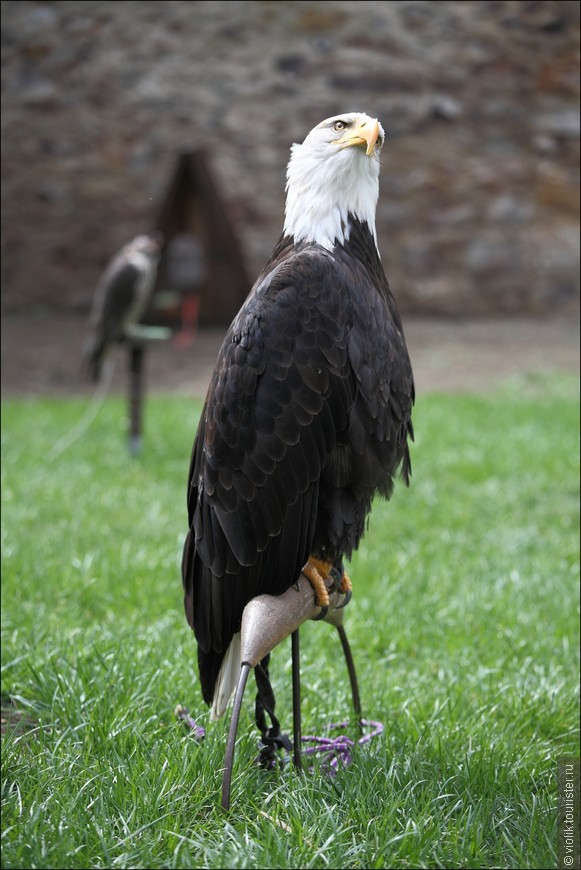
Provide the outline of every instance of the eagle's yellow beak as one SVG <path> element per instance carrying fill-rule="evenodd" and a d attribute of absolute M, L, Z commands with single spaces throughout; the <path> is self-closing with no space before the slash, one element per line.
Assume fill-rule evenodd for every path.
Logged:
<path fill-rule="evenodd" d="M 380 133 L 380 129 L 379 122 L 375 119 L 363 118 L 352 127 L 346 131 L 342 137 L 336 140 L 336 144 L 343 148 L 354 146 L 366 146 L 366 156 L 371 155 L 377 143 Z"/>

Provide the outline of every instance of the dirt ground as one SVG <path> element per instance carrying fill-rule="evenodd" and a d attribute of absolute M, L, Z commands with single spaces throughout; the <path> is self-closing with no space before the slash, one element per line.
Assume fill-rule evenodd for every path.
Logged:
<path fill-rule="evenodd" d="M 512 319 L 467 321 L 408 317 L 403 320 L 418 392 L 449 390 L 476 391 L 489 390 L 511 377 L 528 373 L 564 371 L 579 374 L 579 317 L 554 320 Z M 86 322 L 77 316 L 69 314 L 56 317 L 30 317 L 2 315 L 1 388 L 3 398 L 11 396 L 89 396 L 94 389 L 80 374 L 79 363 Z M 177 348 L 171 341 L 152 344 L 146 358 L 146 383 L 148 391 L 178 393 L 203 397 L 224 334 L 222 330 L 201 330 L 188 348 Z M 127 388 L 127 350 L 119 347 L 115 352 L 117 361 L 112 387 L 113 392 L 125 392 Z"/>

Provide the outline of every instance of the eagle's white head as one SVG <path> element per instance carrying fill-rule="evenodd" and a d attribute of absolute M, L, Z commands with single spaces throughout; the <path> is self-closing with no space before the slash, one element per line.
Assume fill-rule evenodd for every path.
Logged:
<path fill-rule="evenodd" d="M 287 171 L 287 194 L 285 214 L 284 235 L 293 235 L 296 242 L 304 240 L 319 244 L 329 250 L 336 244 L 348 241 L 350 229 L 348 219 L 349 213 L 368 225 L 373 238 L 376 242 L 375 216 L 379 187 L 380 154 L 384 141 L 384 131 L 378 120 L 362 113 L 345 113 L 322 121 L 308 134 L 303 143 L 293 145 Z"/>

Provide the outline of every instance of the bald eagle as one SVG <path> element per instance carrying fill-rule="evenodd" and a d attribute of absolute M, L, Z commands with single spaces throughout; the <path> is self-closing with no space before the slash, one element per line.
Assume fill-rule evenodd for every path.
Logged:
<path fill-rule="evenodd" d="M 88 326 L 88 332 L 82 352 L 84 366 L 94 381 L 99 380 L 104 359 L 111 346 L 127 337 L 128 331 L 140 321 L 146 310 L 154 287 L 161 250 L 161 238 L 158 234 L 150 235 L 143 234 L 136 237 L 124 246 L 110 261 L 96 287 Z"/>
<path fill-rule="evenodd" d="M 407 485 L 411 471 L 408 439 L 413 439 L 411 415 L 414 398 L 414 381 L 399 314 L 383 270 L 377 245 L 375 219 L 384 131 L 378 120 L 361 113 L 347 113 L 321 121 L 300 144 L 293 144 L 288 165 L 284 230 L 271 256 L 225 336 L 209 386 L 191 456 L 187 497 L 189 528 L 183 550 L 182 575 L 187 619 L 196 636 L 202 694 L 215 719 L 225 712 L 240 670 L 239 633 L 245 604 L 260 594 L 282 595 L 304 573 L 313 585 L 316 603 L 323 607 L 329 602 L 324 581 L 331 571 L 339 572 L 343 591 L 350 585 L 342 564 L 358 548 L 375 495 L 390 498 L 398 469 Z"/>

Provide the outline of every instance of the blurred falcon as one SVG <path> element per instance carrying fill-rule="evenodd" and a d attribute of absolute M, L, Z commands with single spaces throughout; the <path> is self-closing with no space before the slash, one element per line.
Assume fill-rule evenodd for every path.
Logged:
<path fill-rule="evenodd" d="M 96 287 L 88 327 L 88 333 L 83 350 L 83 363 L 93 380 L 99 380 L 104 359 L 110 347 L 128 337 L 128 331 L 140 321 L 146 310 L 155 284 L 162 243 L 161 234 L 143 235 L 137 236 L 123 247 L 110 261 Z"/>
<path fill-rule="evenodd" d="M 375 495 L 390 498 L 398 469 L 407 485 L 411 472 L 408 440 L 414 440 L 411 417 L 415 386 L 400 317 L 378 253 L 375 219 L 384 131 L 378 120 L 362 113 L 346 113 L 321 121 L 300 144 L 293 144 L 287 171 L 285 222 L 280 240 L 224 339 L 205 401 L 191 457 L 187 497 L 189 529 L 184 545 L 182 568 L 186 616 L 196 636 L 202 694 L 215 719 L 225 711 L 240 672 L 239 634 L 243 609 L 257 594 L 283 594 L 304 573 L 313 585 L 316 603 L 323 607 L 329 602 L 324 582 L 331 571 L 340 577 L 343 591 L 350 587 L 342 565 L 359 545 Z"/>

